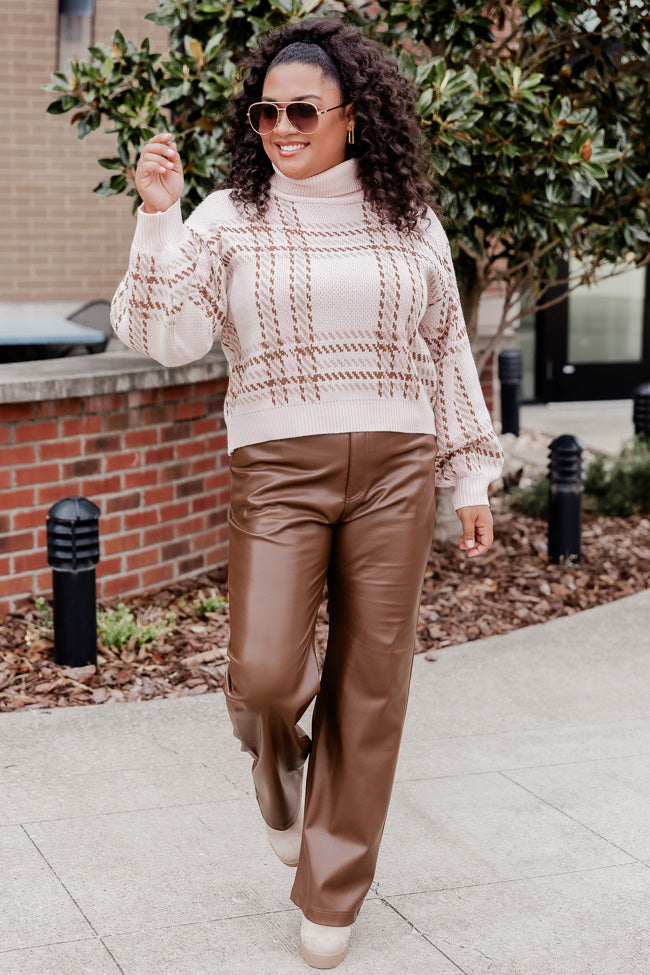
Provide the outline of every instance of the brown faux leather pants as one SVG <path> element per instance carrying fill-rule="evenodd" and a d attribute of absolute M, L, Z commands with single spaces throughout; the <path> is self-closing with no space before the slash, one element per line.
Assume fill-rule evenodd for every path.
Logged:
<path fill-rule="evenodd" d="M 355 920 L 373 878 L 389 804 L 408 696 L 421 591 L 432 538 L 435 507 L 434 466 L 436 443 L 434 435 L 379 431 L 305 436 L 235 448 L 231 456 L 230 552 L 228 577 L 231 632 L 225 695 L 236 738 L 253 757 L 253 780 L 262 817 L 275 830 L 289 827 L 299 812 L 303 766 L 309 754 L 302 847 L 291 898 L 309 920 L 322 924 L 347 926 Z M 312 637 L 326 579 L 328 586 L 329 633 L 324 668 L 320 682 Z M 315 696 L 311 741 L 297 723 Z"/>

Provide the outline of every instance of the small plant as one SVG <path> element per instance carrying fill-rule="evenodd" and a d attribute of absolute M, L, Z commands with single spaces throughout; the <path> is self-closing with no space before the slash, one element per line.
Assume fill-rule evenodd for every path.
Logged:
<path fill-rule="evenodd" d="M 222 611 L 227 604 L 226 598 L 219 594 L 213 589 L 208 597 L 204 597 L 202 592 L 198 593 L 202 598 L 194 600 L 194 606 L 198 615 L 203 616 L 209 613 L 218 613 Z"/>
<path fill-rule="evenodd" d="M 37 632 L 39 636 L 49 639 L 53 639 L 53 611 L 46 599 L 43 597 L 37 597 L 34 601 L 34 606 L 36 611 L 40 617 L 40 624 L 37 628 Z"/>
<path fill-rule="evenodd" d="M 115 610 L 110 609 L 106 610 L 98 609 L 97 631 L 104 645 L 119 650 L 131 643 L 134 648 L 138 648 L 147 643 L 155 643 L 165 636 L 170 635 L 174 630 L 176 615 L 170 611 L 164 619 L 146 624 L 136 620 L 133 614 L 124 603 L 119 603 Z"/>

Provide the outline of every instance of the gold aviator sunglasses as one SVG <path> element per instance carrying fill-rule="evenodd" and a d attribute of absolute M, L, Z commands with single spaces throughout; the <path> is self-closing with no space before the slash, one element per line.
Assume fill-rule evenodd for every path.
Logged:
<path fill-rule="evenodd" d="M 258 102 L 251 105 L 248 110 L 247 114 L 249 122 L 254 131 L 261 135 L 267 135 L 275 129 L 279 122 L 282 112 L 286 113 L 287 118 L 292 127 L 302 134 L 310 134 L 317 130 L 319 117 L 344 106 L 347 102 L 325 110 L 319 110 L 313 103 L 306 101 L 292 101 L 281 107 L 272 102 Z"/>

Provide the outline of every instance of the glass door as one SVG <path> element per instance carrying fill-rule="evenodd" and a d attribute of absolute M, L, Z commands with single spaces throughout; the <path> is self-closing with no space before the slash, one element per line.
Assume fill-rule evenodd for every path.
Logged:
<path fill-rule="evenodd" d="M 634 269 L 576 289 L 562 302 L 537 315 L 537 329 L 536 393 L 544 401 L 586 400 L 631 398 L 636 386 L 650 377 L 650 276 L 647 269 Z M 566 277 L 567 263 L 561 269 L 560 278 Z"/>

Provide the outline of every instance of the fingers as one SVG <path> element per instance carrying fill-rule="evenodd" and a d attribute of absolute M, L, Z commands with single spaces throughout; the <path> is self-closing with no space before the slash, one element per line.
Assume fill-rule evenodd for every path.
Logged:
<path fill-rule="evenodd" d="M 157 172 L 162 173 L 172 170 L 181 171 L 181 163 L 175 142 L 167 143 L 172 137 L 168 132 L 152 139 L 143 147 L 138 164 L 138 168 L 142 174 Z M 162 141 L 163 137 L 167 141 Z"/>
<path fill-rule="evenodd" d="M 457 513 L 461 523 L 463 532 L 458 541 L 459 548 L 467 553 L 468 557 L 472 558 L 485 554 L 493 544 L 493 524 L 491 512 L 487 504 L 478 506 L 470 506 L 458 509 Z"/>

